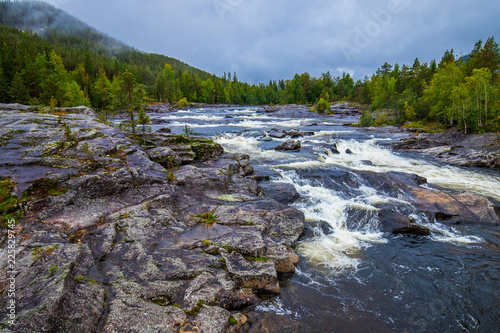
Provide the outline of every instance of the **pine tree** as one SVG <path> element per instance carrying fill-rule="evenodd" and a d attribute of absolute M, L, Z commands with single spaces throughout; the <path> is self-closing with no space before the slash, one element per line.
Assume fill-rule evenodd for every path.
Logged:
<path fill-rule="evenodd" d="M 99 70 L 99 75 L 97 80 L 94 85 L 94 87 L 96 90 L 101 99 L 104 104 L 104 110 L 105 120 L 107 121 L 108 116 L 107 115 L 108 106 L 108 102 L 110 90 L 110 82 L 106 75 L 106 73 L 103 67 L 101 66 Z"/>
<path fill-rule="evenodd" d="M 127 70 L 125 70 L 122 74 L 122 80 L 120 81 L 121 85 L 121 89 L 126 95 L 128 99 L 128 108 L 130 124 L 132 131 L 133 134 L 135 134 L 135 129 L 136 125 L 134 113 L 134 109 L 132 95 L 133 90 L 135 86 L 135 78 L 132 73 L 131 73 Z"/>
<path fill-rule="evenodd" d="M 450 52 L 450 50 L 446 50 L 444 55 L 441 60 L 438 67 L 440 68 L 444 67 L 445 64 L 450 62 L 454 62 L 456 61 L 453 48 Z"/>
<path fill-rule="evenodd" d="M 474 48 L 466 64 L 466 72 L 467 76 L 472 75 L 474 69 L 488 68 L 496 76 L 496 72 L 500 66 L 500 52 L 498 43 L 496 43 L 494 37 L 489 37 L 483 47 L 482 41 L 481 40 L 476 43 Z M 492 77 L 493 80 L 495 77 Z"/>
<path fill-rule="evenodd" d="M 3 103 L 6 103 L 6 100 L 8 92 L 7 90 L 8 90 L 6 78 L 5 78 L 2 66 L 0 66 L 0 98 Z"/>
<path fill-rule="evenodd" d="M 30 97 L 26 86 L 24 83 L 21 73 L 17 72 L 14 76 L 10 89 L 10 94 L 11 98 L 14 102 L 24 104 L 22 103 L 27 103 Z"/>
<path fill-rule="evenodd" d="M 146 126 L 149 122 L 150 124 L 150 118 L 146 113 L 143 107 L 141 107 L 138 114 L 138 122 L 141 126 L 142 124 L 142 130 L 143 140 L 145 140 L 146 128 Z"/>

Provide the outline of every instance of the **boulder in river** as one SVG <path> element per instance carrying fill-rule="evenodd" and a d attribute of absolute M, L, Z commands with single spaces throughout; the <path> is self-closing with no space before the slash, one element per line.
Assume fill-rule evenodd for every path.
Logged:
<path fill-rule="evenodd" d="M 288 130 L 284 131 L 285 133 L 293 138 L 297 138 L 307 136 L 312 136 L 316 133 L 310 131 L 306 132 L 304 132 L 299 129 L 291 129 L 293 130 Z"/>
<path fill-rule="evenodd" d="M 286 134 L 284 130 L 282 130 L 272 129 L 268 134 L 269 137 L 276 138 L 283 138 L 287 136 L 287 132 Z"/>
<path fill-rule="evenodd" d="M 300 150 L 301 146 L 301 145 L 300 141 L 289 140 L 291 141 L 287 141 L 276 147 L 275 146 L 275 150 L 297 150 L 295 151 Z"/>
<path fill-rule="evenodd" d="M 398 172 L 374 173 L 366 171 L 359 172 L 364 179 L 368 181 L 372 187 L 392 197 L 403 199 L 411 204 L 419 211 L 427 215 L 430 222 L 437 220 L 441 222 L 453 224 L 458 223 L 474 223 L 499 224 L 500 220 L 500 208 L 493 200 L 481 195 L 466 191 L 453 193 L 435 188 L 419 186 L 426 183 L 426 179 L 416 175 Z M 400 213 L 388 212 L 381 210 L 380 215 L 381 222 L 387 226 L 382 226 L 383 230 L 391 232 L 401 227 L 406 227 L 415 222 L 406 217 Z M 404 198 L 400 195 L 404 193 Z"/>
<path fill-rule="evenodd" d="M 426 227 L 419 225 L 415 223 L 408 217 L 396 212 L 385 210 L 381 210 L 378 214 L 379 220 L 382 226 L 382 232 L 389 232 L 397 234 L 429 235 L 431 234 L 430 229 Z"/>
<path fill-rule="evenodd" d="M 418 135 L 403 139 L 392 144 L 393 148 L 399 150 L 411 150 L 418 151 L 429 154 L 442 160 L 447 163 L 462 166 L 491 167 L 496 168 L 500 167 L 500 137 L 497 133 L 479 134 L 473 134 L 469 135 L 453 133 L 440 133 L 436 134 L 428 133 L 420 133 Z"/>
<path fill-rule="evenodd" d="M 154 125 L 159 125 L 168 123 L 169 121 L 166 120 L 161 118 L 153 118 L 150 123 Z M 157 132 L 161 130 L 162 132 L 167 133 L 171 133 L 168 131 L 169 132 L 165 132 L 164 128 L 159 129 Z"/>

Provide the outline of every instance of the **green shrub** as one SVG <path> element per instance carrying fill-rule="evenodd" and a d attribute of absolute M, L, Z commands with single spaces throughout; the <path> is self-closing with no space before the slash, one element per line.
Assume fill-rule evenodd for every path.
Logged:
<path fill-rule="evenodd" d="M 319 100 L 316 108 L 319 113 L 329 113 L 331 109 L 330 108 L 330 103 L 326 100 L 322 98 L 319 99 L 321 100 Z"/>
<path fill-rule="evenodd" d="M 380 126 L 389 125 L 392 123 L 388 112 L 386 111 L 379 111 L 378 110 L 377 115 L 375 122 L 375 126 Z"/>
<path fill-rule="evenodd" d="M 370 110 L 364 110 L 360 118 L 360 125 L 363 127 L 369 127 L 374 125 L 375 123 L 375 118 Z"/>
<path fill-rule="evenodd" d="M 184 108 L 188 107 L 189 103 L 188 104 L 187 98 L 182 98 L 184 99 L 179 100 L 177 104 L 178 104 L 178 108 Z"/>

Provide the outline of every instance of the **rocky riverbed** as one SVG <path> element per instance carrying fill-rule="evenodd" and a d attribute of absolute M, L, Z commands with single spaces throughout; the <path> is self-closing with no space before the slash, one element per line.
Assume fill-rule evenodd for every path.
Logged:
<path fill-rule="evenodd" d="M 165 133 L 154 133 L 143 136 L 132 136 L 97 120 L 90 109 L 67 110 L 53 114 L 33 112 L 23 106 L 11 106 L 0 111 L 0 176 L 10 204 L 2 213 L 15 220 L 15 299 L 6 292 L 8 264 L 7 228 L 1 228 L 0 275 L 0 317 L 2 332 L 226 332 L 299 331 L 303 325 L 285 317 L 248 311 L 249 306 L 260 304 L 263 299 L 280 293 L 280 279 L 293 274 L 299 258 L 291 247 L 304 232 L 304 214 L 265 195 L 267 191 L 258 186 L 248 155 L 224 153 L 221 146 L 209 139 Z M 16 300 L 16 324 L 10 325 L 6 305 L 12 299 Z"/>
<path fill-rule="evenodd" d="M 312 332 L 324 331 L 425 332 L 476 326 L 477 321 L 484 330 L 500 327 L 493 309 L 498 299 L 497 259 L 500 187 L 496 169 L 454 167 L 443 163 L 448 155 L 477 161 L 469 165 L 494 167 L 496 135 L 458 137 L 406 133 L 389 128 L 368 129 L 345 126 L 358 122 L 358 111 L 346 105 L 337 105 L 338 115 L 318 115 L 301 106 L 266 108 L 220 107 L 182 110 L 158 109 L 151 113 L 153 133 L 132 135 L 97 120 L 92 109 L 82 107 L 41 114 L 23 105 L 0 105 L 0 204 L 2 221 L 15 220 L 11 233 L 15 239 L 15 299 L 10 294 L 8 229 L 0 229 L 0 326 L 4 332 Z M 15 300 L 16 325 L 10 324 L 6 305 Z"/>
<path fill-rule="evenodd" d="M 495 133 L 464 135 L 466 134 L 446 133 L 439 134 L 427 133 L 421 133 L 392 144 L 393 149 L 411 151 L 417 151 L 431 155 L 440 159 L 447 163 L 460 166 L 470 166 L 483 167 L 500 168 L 500 136 Z"/>

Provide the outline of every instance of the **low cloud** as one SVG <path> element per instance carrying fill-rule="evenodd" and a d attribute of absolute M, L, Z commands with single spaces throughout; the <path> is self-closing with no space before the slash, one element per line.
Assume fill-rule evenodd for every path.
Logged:
<path fill-rule="evenodd" d="M 96 28 L 140 50 L 164 54 L 177 58 L 194 66 L 218 75 L 231 71 L 236 71 L 240 80 L 256 83 L 267 82 L 271 79 L 292 78 L 294 74 L 308 71 L 311 75 L 318 76 L 323 72 L 329 71 L 334 75 L 342 75 L 341 71 L 351 72 L 358 79 L 371 74 L 386 61 L 390 63 L 411 64 L 417 56 L 423 62 L 440 59 L 446 49 L 454 48 L 457 54 L 470 52 L 477 40 L 494 36 L 500 29 L 500 24 L 496 16 L 500 11 L 500 1 L 444 1 L 389 0 L 379 1 L 353 0 L 320 1 L 278 0 L 274 1 L 254 0 L 192 0 L 188 1 L 132 0 L 51 0 L 50 2 Z"/>

